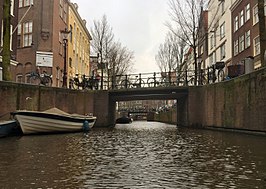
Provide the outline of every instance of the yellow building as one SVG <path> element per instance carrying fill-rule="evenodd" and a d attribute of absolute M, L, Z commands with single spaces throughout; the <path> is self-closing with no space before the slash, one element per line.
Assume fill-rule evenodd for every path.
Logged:
<path fill-rule="evenodd" d="M 70 31 L 70 34 L 68 40 L 68 80 L 72 78 L 77 74 L 79 74 L 79 76 L 84 75 L 88 76 L 90 72 L 90 40 L 92 40 L 91 36 L 87 28 L 86 27 L 86 20 L 82 19 L 79 14 L 78 11 L 78 5 L 75 3 L 69 3 L 69 12 L 68 27 Z"/>

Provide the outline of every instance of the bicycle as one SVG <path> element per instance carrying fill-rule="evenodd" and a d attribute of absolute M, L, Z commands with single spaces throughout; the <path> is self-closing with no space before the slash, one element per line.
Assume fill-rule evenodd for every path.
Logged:
<path fill-rule="evenodd" d="M 83 74 L 80 81 L 80 77 L 79 79 L 78 74 L 76 74 L 76 76 L 72 79 L 70 79 L 70 88 L 76 89 L 80 89 L 80 88 L 84 90 L 85 89 L 89 89 L 94 90 L 92 89 L 98 90 L 99 86 L 99 80 L 94 78 L 93 76 L 89 78 L 88 78 L 84 75 Z"/>
<path fill-rule="evenodd" d="M 39 74 L 38 72 L 31 72 L 31 73 L 29 77 L 30 83 L 32 84 L 39 85 L 48 86 L 52 86 L 52 79 L 50 75 L 48 75 L 44 70 L 43 74 Z"/>
<path fill-rule="evenodd" d="M 224 70 L 223 70 L 225 66 L 225 63 L 223 62 L 216 62 L 215 67 L 216 70 L 218 70 L 217 76 L 218 82 L 223 81 L 225 78 Z"/>
<path fill-rule="evenodd" d="M 136 77 L 135 81 L 133 82 L 131 82 L 129 78 L 131 76 L 126 76 L 126 78 L 120 82 L 119 87 L 120 89 L 131 88 L 138 88 L 145 87 L 145 81 L 137 76 Z"/>

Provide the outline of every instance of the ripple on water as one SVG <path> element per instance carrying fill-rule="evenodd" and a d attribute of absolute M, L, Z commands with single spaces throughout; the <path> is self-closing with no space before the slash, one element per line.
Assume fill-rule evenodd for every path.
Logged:
<path fill-rule="evenodd" d="M 265 153 L 264 147 L 266 143 L 266 138 L 245 135 L 193 129 L 180 128 L 162 123 L 148 122 L 134 122 L 128 125 L 118 125 L 114 128 L 95 128 L 88 134 L 79 133 L 71 134 L 51 135 L 29 136 L 5 139 L 0 145 L 1 149 L 0 154 L 1 158 L 0 165 L 0 188 L 6 188 L 79 188 L 202 188 L 264 188 L 266 184 L 264 178 L 266 170 Z"/>

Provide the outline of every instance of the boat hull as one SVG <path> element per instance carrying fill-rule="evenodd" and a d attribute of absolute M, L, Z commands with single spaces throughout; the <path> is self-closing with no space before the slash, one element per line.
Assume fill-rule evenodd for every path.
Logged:
<path fill-rule="evenodd" d="M 10 135 L 16 132 L 17 126 L 17 124 L 16 120 L 9 120 L 11 121 L 6 121 L 0 122 L 0 137 L 5 137 Z"/>
<path fill-rule="evenodd" d="M 89 128 L 88 129 L 92 128 L 93 127 L 96 120 L 96 117 L 75 116 L 67 115 L 62 115 L 52 114 L 41 112 L 16 112 L 15 115 L 15 119 L 17 119 L 20 125 L 23 134 L 45 133 L 71 132 L 76 132 L 81 131 L 83 130 L 85 121 Z"/>

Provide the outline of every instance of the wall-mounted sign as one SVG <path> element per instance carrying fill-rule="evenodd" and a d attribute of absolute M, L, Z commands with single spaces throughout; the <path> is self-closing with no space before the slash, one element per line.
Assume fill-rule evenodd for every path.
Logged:
<path fill-rule="evenodd" d="M 51 52 L 45 52 L 37 51 L 36 54 L 36 66 L 43 67 L 53 67 L 53 53 Z"/>

